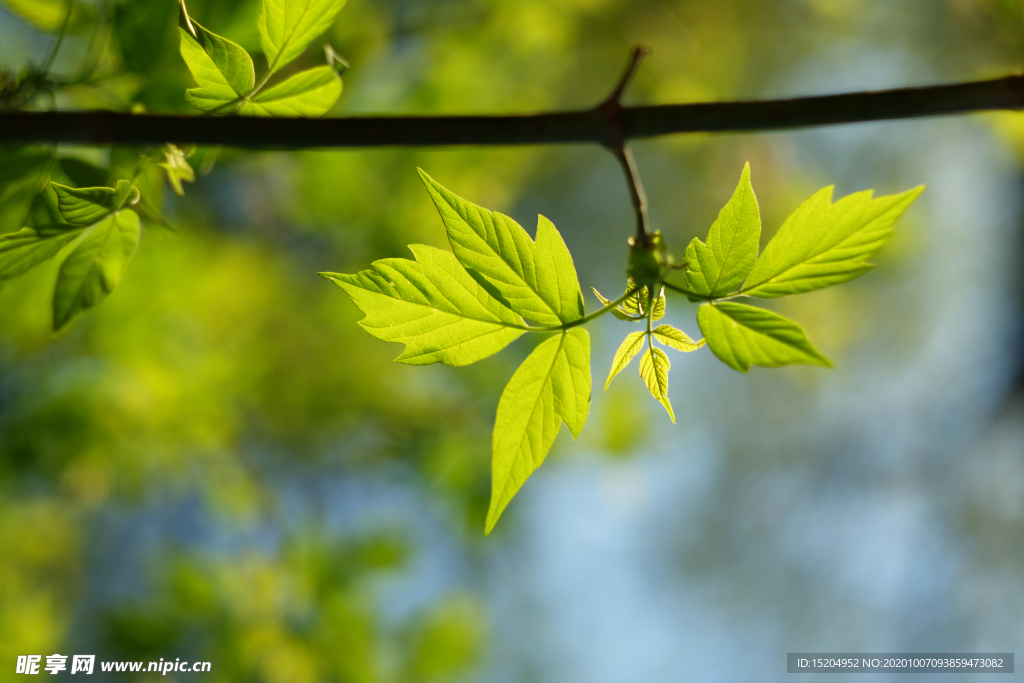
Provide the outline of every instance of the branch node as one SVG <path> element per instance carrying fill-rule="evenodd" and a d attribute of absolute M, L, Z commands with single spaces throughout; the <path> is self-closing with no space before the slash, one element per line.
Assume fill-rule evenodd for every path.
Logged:
<path fill-rule="evenodd" d="M 630 61 L 611 94 L 594 109 L 604 117 L 608 125 L 608 138 L 602 143 L 618 160 L 625 174 L 637 223 L 636 236 L 630 240 L 631 246 L 649 247 L 652 239 L 648 226 L 647 199 L 631 149 L 626 145 L 627 133 L 621 114 L 623 108 L 621 100 L 625 90 L 632 80 L 643 58 L 650 53 L 649 48 L 639 44 L 633 50 Z"/>
<path fill-rule="evenodd" d="M 621 147 L 626 137 L 625 127 L 619 115 L 623 108 L 621 100 L 625 90 L 631 82 L 644 57 L 650 54 L 650 49 L 642 45 L 638 45 L 633 50 L 630 61 L 615 87 L 608 97 L 599 105 L 595 109 L 604 116 L 609 125 L 610 131 L 609 140 L 606 146 L 613 147 Z"/>

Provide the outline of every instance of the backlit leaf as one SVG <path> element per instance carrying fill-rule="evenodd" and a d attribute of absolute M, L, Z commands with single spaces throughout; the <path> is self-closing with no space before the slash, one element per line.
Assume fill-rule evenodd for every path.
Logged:
<path fill-rule="evenodd" d="M 741 372 L 747 372 L 750 366 L 777 367 L 794 364 L 804 364 L 825 367 L 833 367 L 833 363 L 807 339 L 805 333 L 798 324 L 775 313 L 759 308 L 732 302 L 702 305 L 698 310 L 698 323 L 711 350 L 724 363 Z"/>
<path fill-rule="evenodd" d="M 32 228 L 24 228 L 18 232 L 0 236 L 0 280 L 12 279 L 26 272 L 36 265 L 54 256 L 66 245 L 72 241 L 81 233 L 82 229 L 67 225 L 60 224 L 51 226 Z"/>
<path fill-rule="evenodd" d="M 666 309 L 666 298 L 664 292 L 664 288 L 662 288 L 658 296 L 653 301 L 652 320 L 655 321 L 659 320 L 664 317 Z"/>
<path fill-rule="evenodd" d="M 708 296 L 721 296 L 733 291 L 741 285 L 753 267 L 756 260 L 760 233 L 760 221 L 759 208 L 750 181 L 750 168 L 748 162 L 743 169 L 739 183 L 730 200 L 721 211 L 709 231 L 706 244 L 695 237 L 685 251 L 686 271 L 685 275 L 687 288 L 697 294 Z"/>
<path fill-rule="evenodd" d="M 647 287 L 641 287 L 639 288 L 634 288 L 633 292 L 627 298 L 622 305 L 623 310 L 630 315 L 643 317 L 644 313 L 644 307 L 647 301 L 648 293 Z"/>
<path fill-rule="evenodd" d="M 262 0 L 258 23 L 262 46 L 272 72 L 279 70 L 301 54 L 311 42 L 327 30 L 345 4 L 345 0 Z"/>
<path fill-rule="evenodd" d="M 188 162 L 185 153 L 177 146 L 169 143 L 164 145 L 165 161 L 158 164 L 166 173 L 168 181 L 177 195 L 184 196 L 183 182 L 194 183 L 196 179 L 195 170 Z"/>
<path fill-rule="evenodd" d="M 612 309 L 611 312 L 613 316 L 620 320 L 631 322 L 638 322 L 643 318 L 630 316 L 621 305 Z M 604 297 L 595 287 L 591 289 L 605 307 L 611 304 L 612 302 Z"/>
<path fill-rule="evenodd" d="M 283 82 L 262 92 L 242 108 L 241 113 L 268 116 L 292 116 L 315 117 L 323 116 L 337 103 L 342 91 L 342 80 L 332 66 L 322 66 L 295 74 Z"/>
<path fill-rule="evenodd" d="M 564 420 L 575 439 L 580 434 L 589 413 L 591 387 L 589 334 L 577 326 L 542 342 L 515 372 L 499 401 L 493 439 L 492 476 L 492 493 L 484 533 L 489 534 L 506 507 L 526 480 L 543 462 Z"/>
<path fill-rule="evenodd" d="M 199 87 L 187 90 L 186 98 L 193 106 L 202 111 L 211 111 L 238 100 L 250 93 L 254 86 L 255 76 L 253 63 L 247 52 L 240 46 L 207 30 L 193 21 L 197 34 L 195 38 L 185 29 L 180 29 L 180 52 Z"/>
<path fill-rule="evenodd" d="M 680 330 L 670 325 L 660 325 L 652 331 L 655 339 L 661 343 L 683 352 L 692 352 L 704 346 L 705 342 L 703 339 L 695 342 L 690 337 Z"/>
<path fill-rule="evenodd" d="M 539 216 L 536 241 L 532 240 L 523 228 L 510 218 L 499 213 L 494 213 L 462 199 L 444 188 L 420 169 L 420 175 L 445 224 L 450 242 L 457 258 L 478 281 L 520 315 L 543 325 L 556 325 L 581 319 L 584 314 L 583 299 L 572 258 L 558 231 L 547 218 Z"/>
<path fill-rule="evenodd" d="M 646 335 L 645 331 L 639 331 L 628 334 L 616 352 L 614 356 L 610 372 L 605 385 L 605 391 L 615 376 L 620 372 L 627 367 L 631 360 L 643 347 Z"/>
<path fill-rule="evenodd" d="M 645 352 L 640 361 L 640 374 L 652 396 L 664 406 L 674 425 L 675 421 L 674 412 L 668 399 L 668 377 L 671 365 L 667 356 L 660 348 L 652 347 Z"/>
<path fill-rule="evenodd" d="M 802 205 L 783 225 L 761 254 L 744 287 L 744 292 L 757 297 L 775 297 L 805 292 L 849 281 L 869 271 L 873 266 L 868 262 L 887 242 L 895 222 L 923 190 L 923 186 L 898 194 L 872 198 L 871 191 L 857 192 L 830 205 L 831 188 L 825 188 Z"/>
<path fill-rule="evenodd" d="M 95 225 L 89 234 L 66 258 L 60 268 L 53 298 L 53 321 L 55 331 L 67 325 L 76 314 L 100 303 L 117 287 L 129 260 L 139 241 L 139 218 L 132 210 L 125 210 L 110 215 Z"/>
<path fill-rule="evenodd" d="M 320 273 L 345 290 L 366 317 L 359 324 L 377 339 L 405 344 L 406 348 L 396 361 L 413 365 L 423 365 L 438 362 L 458 366 L 467 365 L 498 352 L 525 332 L 523 320 L 488 294 L 465 270 L 450 252 L 424 245 L 410 245 L 416 260 L 386 259 L 374 262 L 372 269 L 353 274 Z"/>

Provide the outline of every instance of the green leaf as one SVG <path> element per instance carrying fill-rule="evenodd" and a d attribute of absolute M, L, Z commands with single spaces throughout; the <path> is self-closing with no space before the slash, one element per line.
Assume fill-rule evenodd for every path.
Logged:
<path fill-rule="evenodd" d="M 640 364 L 640 374 L 652 396 L 664 406 L 670 417 L 671 421 L 675 424 L 674 412 L 668 397 L 668 377 L 671 365 L 667 355 L 660 349 L 656 347 L 651 347 L 642 356 Z"/>
<path fill-rule="evenodd" d="M 116 188 L 100 187 L 77 189 L 51 183 L 58 196 L 58 209 L 62 218 L 72 225 L 84 226 L 91 225 L 113 211 L 138 199 L 138 190 L 129 181 L 119 180 Z"/>
<path fill-rule="evenodd" d="M 639 331 L 628 334 L 616 352 L 614 356 L 611 369 L 604 388 L 606 390 L 615 376 L 628 366 L 632 359 L 642 348 L 647 333 L 643 331 Z"/>
<path fill-rule="evenodd" d="M 643 318 L 630 316 L 621 305 L 612 309 L 611 312 L 613 316 L 620 320 L 631 322 L 638 322 Z M 604 297 L 599 291 L 592 287 L 592 290 L 597 297 L 605 307 L 609 306 L 612 302 Z"/>
<path fill-rule="evenodd" d="M 698 323 L 712 352 L 724 363 L 741 372 L 747 372 L 750 366 L 777 367 L 794 364 L 804 364 L 825 367 L 835 367 L 833 363 L 807 339 L 803 330 L 798 324 L 775 313 L 759 308 L 731 302 L 702 305 L 698 311 Z"/>
<path fill-rule="evenodd" d="M 322 66 L 296 74 L 278 85 L 262 92 L 242 108 L 241 113 L 265 116 L 293 116 L 316 117 L 323 116 L 337 103 L 342 91 L 342 80 L 332 66 Z"/>
<path fill-rule="evenodd" d="M 0 280 L 8 280 L 19 276 L 33 267 L 57 254 L 63 247 L 72 241 L 81 233 L 83 229 L 65 225 L 55 225 L 35 228 L 24 228 L 18 232 L 0 236 Z"/>
<path fill-rule="evenodd" d="M 39 194 L 35 197 L 26 220 L 29 227 L 49 226 L 66 223 L 60 214 L 58 207 L 58 196 L 52 185 L 48 183 Z"/>
<path fill-rule="evenodd" d="M 635 288 L 630 296 L 623 302 L 622 307 L 624 311 L 630 315 L 644 317 L 644 307 L 647 301 L 648 295 L 647 287 L 646 287 Z M 626 289 L 627 293 L 633 285 L 630 282 L 630 286 Z"/>
<path fill-rule="evenodd" d="M 76 314 L 100 303 L 117 287 L 129 260 L 139 241 L 139 218 L 132 210 L 124 210 L 110 215 L 95 225 L 89 234 L 66 258 L 60 268 L 53 298 L 54 330 L 59 330 L 68 324 Z"/>
<path fill-rule="evenodd" d="M 730 200 L 721 211 L 709 231 L 706 244 L 694 237 L 685 253 L 686 270 L 685 275 L 687 288 L 695 293 L 706 296 L 721 296 L 731 292 L 741 285 L 755 264 L 761 227 L 759 209 L 750 181 L 750 168 L 748 162 L 743 169 L 739 183 Z"/>
<path fill-rule="evenodd" d="M 451 252 L 423 245 L 410 245 L 416 261 L 405 259 L 387 259 L 376 261 L 372 269 L 353 274 L 320 273 L 344 290 L 367 317 L 359 323 L 368 333 L 381 340 L 406 344 L 406 348 L 396 361 L 413 365 L 423 365 L 438 362 L 456 366 L 467 365 L 498 352 L 526 331 L 522 319 L 495 299 L 467 273 Z"/>
<path fill-rule="evenodd" d="M 267 57 L 271 72 L 276 72 L 300 55 L 313 40 L 327 31 L 340 11 L 345 6 L 345 0 L 262 0 L 258 24 L 263 50 Z"/>
<path fill-rule="evenodd" d="M 520 315 L 543 325 L 557 325 L 576 321 L 584 316 L 583 298 L 570 253 L 554 225 L 543 216 L 539 217 L 536 242 L 512 219 L 499 213 L 494 213 L 462 199 L 444 188 L 420 169 L 419 173 L 444 222 L 455 255 L 475 279 Z"/>
<path fill-rule="evenodd" d="M 51 151 L 34 147 L 7 148 L 0 148 L 0 234 L 19 229 L 24 226 L 24 222 L 35 197 L 47 181 L 53 165 L 54 157 Z"/>
<path fill-rule="evenodd" d="M 188 162 L 185 154 L 178 146 L 169 143 L 164 145 L 165 161 L 156 164 L 165 170 L 168 180 L 176 194 L 180 196 L 184 196 L 184 190 L 182 186 L 182 182 L 194 183 L 196 179 L 195 170 Z"/>
<path fill-rule="evenodd" d="M 193 106 L 202 111 L 211 111 L 238 100 L 249 94 L 254 86 L 255 78 L 253 62 L 246 51 L 238 45 L 205 29 L 193 21 L 197 36 L 195 39 L 186 29 L 179 29 L 181 37 L 180 53 L 199 87 L 187 91 L 186 98 Z"/>
<path fill-rule="evenodd" d="M 664 287 L 662 287 L 661 291 L 657 298 L 654 299 L 652 314 L 652 320 L 655 321 L 659 320 L 664 317 L 666 309 L 666 298 L 664 292 Z"/>
<path fill-rule="evenodd" d="M 743 291 L 749 295 L 768 298 L 810 291 L 849 281 L 869 271 L 874 266 L 868 262 L 885 244 L 891 235 L 894 223 L 923 190 L 922 186 L 898 194 L 872 198 L 871 191 L 857 192 L 830 205 L 831 187 L 825 188 L 808 200 L 789 217 L 763 251 L 748 279 Z"/>
<path fill-rule="evenodd" d="M 543 463 L 563 420 L 575 438 L 579 436 L 589 414 L 591 386 L 589 334 L 577 326 L 542 342 L 519 367 L 506 387 L 499 402 L 493 438 L 492 477 L 492 494 L 485 527 L 485 535 L 490 533 L 505 508 L 526 480 Z"/>
<path fill-rule="evenodd" d="M 64 25 L 69 7 L 69 0 L 0 0 L 9 11 L 40 31 L 50 33 L 59 33 Z M 75 0 L 70 2 L 71 15 L 68 19 L 67 32 L 72 34 L 82 32 L 95 22 L 96 16 L 95 9 L 89 5 Z"/>
<path fill-rule="evenodd" d="M 695 342 L 690 337 L 680 330 L 670 325 L 661 325 L 653 330 L 653 334 L 656 340 L 665 345 L 683 352 L 691 352 L 699 349 L 705 345 L 704 339 Z"/>

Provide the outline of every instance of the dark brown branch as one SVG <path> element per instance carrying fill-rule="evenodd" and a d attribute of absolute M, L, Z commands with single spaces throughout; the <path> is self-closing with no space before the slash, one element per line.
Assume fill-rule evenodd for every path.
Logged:
<path fill-rule="evenodd" d="M 140 115 L 105 112 L 26 112 L 0 113 L 0 143 L 161 144 L 165 142 L 206 144 L 258 148 L 328 148 L 351 147 L 615 143 L 617 131 L 596 107 L 591 110 L 503 116 L 432 116 L 354 117 L 318 119 L 281 119 Z M 782 100 L 623 107 L 620 113 L 625 140 L 688 132 L 760 131 L 857 122 L 945 115 L 990 110 L 1024 108 L 1024 75 L 979 82 Z"/>
<path fill-rule="evenodd" d="M 622 97 L 626 89 L 632 80 L 644 57 L 650 53 L 649 49 L 641 45 L 634 48 L 631 56 L 631 60 L 613 91 L 602 104 L 598 106 L 598 110 L 604 111 L 607 115 L 611 112 L 623 109 L 621 102 Z"/>

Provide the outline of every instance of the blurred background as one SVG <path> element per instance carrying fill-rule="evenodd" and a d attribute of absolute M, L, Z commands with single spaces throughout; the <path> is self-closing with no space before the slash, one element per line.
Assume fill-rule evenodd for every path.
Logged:
<path fill-rule="evenodd" d="M 799 201 L 832 182 L 838 197 L 867 187 L 884 194 L 928 184 L 870 274 L 848 285 L 767 304 L 801 323 L 839 368 L 755 369 L 745 377 L 720 364 L 708 350 L 672 358 L 671 397 L 680 423 L 673 427 L 632 369 L 600 391 L 614 350 L 630 327 L 607 316 L 592 328 L 594 392 L 590 423 L 575 443 L 564 428 L 548 460 L 513 501 L 491 538 L 481 536 L 489 488 L 490 432 L 501 388 L 530 349 L 531 339 L 467 369 L 395 365 L 400 347 L 373 340 L 355 324 L 361 315 L 340 290 L 315 275 L 320 270 L 355 272 L 378 258 L 408 256 L 408 242 L 445 246 L 443 227 L 414 170 L 418 166 L 468 200 L 513 216 L 532 233 L 541 212 L 558 225 L 575 259 L 584 291 L 621 292 L 633 216 L 620 170 L 609 153 L 587 146 L 316 152 L 222 152 L 180 199 L 154 179 L 147 189 L 176 231 L 149 226 L 118 291 L 56 339 L 49 331 L 53 264 L 8 283 L 0 298 L 0 679 L 11 680 L 17 654 L 94 653 L 99 660 L 178 658 L 213 662 L 203 680 L 284 683 L 770 681 L 785 678 L 786 652 L 1024 652 L 1024 404 L 1021 279 L 1024 118 L 995 114 L 752 135 L 680 135 L 635 145 L 655 224 L 677 253 L 708 228 L 749 160 L 767 239 Z M 636 42 L 654 48 L 625 99 L 634 104 L 787 96 L 980 79 L 1017 72 L 1024 53 L 1024 8 L 1015 0 L 376 0 L 351 0 L 325 39 L 352 63 L 336 114 L 514 112 L 591 106 L 608 94 Z M 96 30 L 69 36 L 54 71 L 71 74 L 89 55 L 104 52 L 109 79 L 58 93 L 56 107 L 192 113 L 182 95 L 192 82 L 178 54 L 175 0 L 95 2 Z M 259 56 L 257 0 L 189 0 L 193 17 Z M 44 62 L 55 40 L 0 5 L 0 60 L 9 72 Z M 138 150 L 62 148 L 61 153 L 122 171 Z M 668 321 L 696 336 L 695 306 L 670 296 Z M 297 67 L 323 60 L 316 43 Z M 992 676 L 947 674 L 942 680 L 986 680 Z"/>

